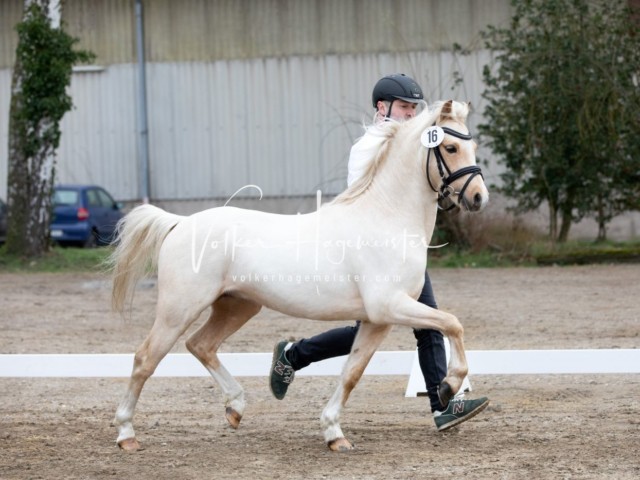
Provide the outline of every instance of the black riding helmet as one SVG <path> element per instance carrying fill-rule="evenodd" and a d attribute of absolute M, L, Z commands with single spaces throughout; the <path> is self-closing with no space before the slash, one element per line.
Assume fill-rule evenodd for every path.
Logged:
<path fill-rule="evenodd" d="M 413 103 L 420 103 L 424 99 L 422 90 L 418 84 L 411 78 L 403 74 L 393 74 L 384 77 L 379 80 L 374 87 L 372 95 L 373 108 L 377 108 L 377 101 L 384 100 L 392 102 L 397 99 Z"/>

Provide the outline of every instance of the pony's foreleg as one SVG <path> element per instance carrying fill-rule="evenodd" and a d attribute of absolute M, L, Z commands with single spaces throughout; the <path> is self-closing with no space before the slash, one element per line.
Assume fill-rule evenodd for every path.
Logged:
<path fill-rule="evenodd" d="M 225 414 L 228 422 L 234 428 L 238 427 L 246 405 L 243 388 L 232 376 L 221 363 L 217 355 L 218 348 L 224 340 L 233 334 L 251 318 L 260 311 L 262 306 L 251 301 L 227 296 L 222 296 L 214 302 L 211 314 L 207 322 L 187 340 L 186 345 L 188 349 L 206 368 L 222 389 L 225 402 Z"/>
<path fill-rule="evenodd" d="M 375 325 L 368 322 L 363 322 L 360 327 L 342 373 L 341 382 L 321 414 L 321 424 L 324 430 L 324 437 L 330 449 L 334 451 L 345 451 L 350 450 L 354 447 L 344 436 L 339 423 L 341 410 L 348 400 L 349 396 L 361 377 L 372 356 L 391 328 L 389 325 Z"/>
<path fill-rule="evenodd" d="M 149 334 L 135 354 L 132 374 L 129 383 L 127 392 L 117 408 L 114 423 L 118 431 L 117 443 L 120 448 L 127 451 L 136 451 L 141 447 L 136 439 L 132 421 L 135 412 L 135 408 L 144 384 L 153 373 L 160 362 L 171 349 L 177 340 L 198 316 L 200 312 L 179 313 L 175 312 L 171 314 L 159 304 L 155 322 Z"/>
<path fill-rule="evenodd" d="M 394 313 L 392 323 L 419 329 L 436 329 L 448 337 L 450 344 L 450 357 L 447 374 L 441 383 L 439 389 L 440 400 L 443 405 L 447 404 L 459 390 L 468 371 L 463 339 L 464 330 L 458 319 L 453 315 L 427 306 L 418 302 L 407 295 L 403 295 L 390 303 L 389 310 Z"/>

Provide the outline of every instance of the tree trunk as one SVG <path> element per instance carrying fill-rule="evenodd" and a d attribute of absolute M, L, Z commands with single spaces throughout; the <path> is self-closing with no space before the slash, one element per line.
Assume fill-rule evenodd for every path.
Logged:
<path fill-rule="evenodd" d="M 560 231 L 558 235 L 557 239 L 559 243 L 563 243 L 567 241 L 570 228 L 572 224 L 572 219 L 571 210 L 564 210 L 562 213 L 562 221 Z"/>
<path fill-rule="evenodd" d="M 597 216 L 598 228 L 598 232 L 596 242 L 602 242 L 606 241 L 606 224 L 607 226 L 606 216 L 604 210 L 604 202 L 601 196 L 599 196 L 598 201 L 598 209 Z"/>
<path fill-rule="evenodd" d="M 549 238 L 555 242 L 557 234 L 558 228 L 557 216 L 558 212 L 557 208 L 553 202 L 549 201 L 548 206 L 549 204 Z"/>
<path fill-rule="evenodd" d="M 566 242 L 569 237 L 569 231 L 573 222 L 573 205 L 575 202 L 575 194 L 571 188 L 568 188 L 566 193 L 567 197 L 560 208 L 561 220 L 560 231 L 558 234 L 558 243 L 562 243 Z"/>
<path fill-rule="evenodd" d="M 54 141 L 49 139 L 49 133 L 52 123 L 51 119 L 43 118 L 35 126 L 25 119 L 24 113 L 26 100 L 23 90 L 24 66 L 17 55 L 12 80 L 9 126 L 8 170 L 8 202 L 9 208 L 6 252 L 28 258 L 40 256 L 49 249 L 49 228 L 51 212 L 51 198 L 54 180 L 54 161 L 55 148 Z M 34 2 L 41 5 L 49 11 L 49 0 L 25 0 L 25 12 L 23 20 L 27 18 L 27 7 Z M 38 147 L 33 149 L 35 143 Z"/>

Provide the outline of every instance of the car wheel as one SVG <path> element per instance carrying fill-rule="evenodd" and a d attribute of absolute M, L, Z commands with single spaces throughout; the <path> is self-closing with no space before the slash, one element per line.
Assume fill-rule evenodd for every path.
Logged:
<path fill-rule="evenodd" d="M 97 239 L 97 234 L 98 233 L 93 230 L 92 229 L 88 237 L 85 241 L 83 245 L 84 248 L 93 248 L 97 247 L 98 244 Z"/>

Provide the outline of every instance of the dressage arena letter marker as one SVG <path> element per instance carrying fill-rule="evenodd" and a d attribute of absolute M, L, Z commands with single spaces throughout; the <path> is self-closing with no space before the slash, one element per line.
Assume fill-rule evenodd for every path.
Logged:
<path fill-rule="evenodd" d="M 427 395 L 427 390 L 423 374 L 420 367 L 418 355 L 416 354 L 414 357 L 405 395 L 407 397 L 414 397 Z M 456 396 L 464 395 L 465 392 L 471 392 L 472 390 L 469 378 L 467 375 L 464 379 L 460 390 Z M 450 344 L 448 338 L 444 337 L 444 342 L 447 365 L 450 358 Z"/>

